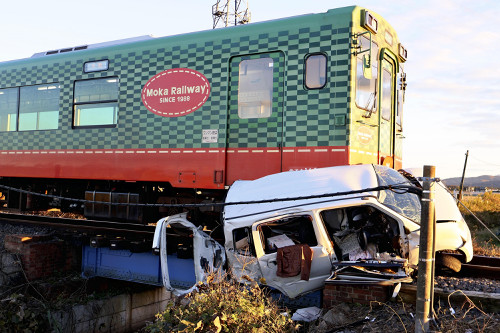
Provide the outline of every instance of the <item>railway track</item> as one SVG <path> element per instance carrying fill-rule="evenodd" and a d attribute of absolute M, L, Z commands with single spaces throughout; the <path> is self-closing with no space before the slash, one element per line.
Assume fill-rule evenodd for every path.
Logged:
<path fill-rule="evenodd" d="M 121 222 L 74 219 L 21 214 L 0 212 L 0 223 L 7 222 L 7 223 L 47 227 L 58 229 L 72 230 L 96 234 L 105 234 L 109 236 L 121 236 L 146 239 L 152 239 L 156 226 Z M 468 263 L 463 263 L 461 271 L 452 275 L 456 277 L 485 278 L 495 280 L 500 280 L 500 257 L 474 256 L 472 260 Z M 462 260 L 464 255 L 452 253 L 447 253 Z"/>
<path fill-rule="evenodd" d="M 96 234 L 105 234 L 111 236 L 125 236 L 141 238 L 152 238 L 155 230 L 155 226 L 120 222 L 88 220 L 51 217 L 36 215 L 29 215 L 9 213 L 2 213 L 0 215 L 0 223 L 20 224 L 25 225 L 48 227 L 56 229 L 61 229 L 78 231 Z"/>
<path fill-rule="evenodd" d="M 471 261 L 467 263 L 462 263 L 462 268 L 460 272 L 455 275 L 461 277 L 477 277 L 491 279 L 496 280 L 500 280 L 500 257 L 491 257 L 475 255 Z M 462 259 L 464 255 L 458 254 L 449 254 L 457 258 Z"/>
<path fill-rule="evenodd" d="M 462 269 L 460 273 L 461 276 L 469 276 L 489 278 L 491 279 L 500 280 L 500 258 L 496 257 L 474 256 L 473 260 L 466 264 L 462 264 Z"/>

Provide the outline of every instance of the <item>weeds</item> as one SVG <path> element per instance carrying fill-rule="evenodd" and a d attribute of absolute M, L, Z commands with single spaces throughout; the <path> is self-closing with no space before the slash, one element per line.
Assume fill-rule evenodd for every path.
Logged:
<path fill-rule="evenodd" d="M 219 279 L 217 282 L 212 274 L 208 279 L 206 284 L 198 284 L 198 290 L 186 295 L 182 302 L 173 302 L 169 304 L 164 312 L 157 314 L 157 321 L 143 330 L 150 333 L 169 332 L 294 332 L 297 328 L 287 314 L 283 315 L 281 310 L 255 282 L 250 285 L 241 285 L 231 279 Z"/>
<path fill-rule="evenodd" d="M 489 192 L 487 192 L 479 196 L 465 196 L 462 201 L 477 217 L 483 221 L 488 228 L 497 234 L 500 232 L 500 194 L 496 194 Z M 473 217 L 467 210 L 460 206 L 461 212 L 470 228 L 473 240 L 474 252 L 475 254 L 491 256 L 500 256 L 500 242 Z"/>
<path fill-rule="evenodd" d="M 5 332 L 45 332 L 49 331 L 50 325 L 48 317 L 47 318 L 48 311 L 45 304 L 32 297 L 19 294 L 12 294 L 9 298 L 5 298 L 0 301 L 1 310 L 0 313 L 0 331 Z"/>

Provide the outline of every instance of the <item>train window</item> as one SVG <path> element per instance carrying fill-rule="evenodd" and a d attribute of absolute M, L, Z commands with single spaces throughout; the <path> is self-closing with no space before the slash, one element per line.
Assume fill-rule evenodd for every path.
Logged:
<path fill-rule="evenodd" d="M 399 131 L 402 131 L 402 123 L 403 109 L 403 105 L 405 97 L 405 84 L 406 76 L 403 70 L 403 67 L 400 63 L 400 72 L 397 77 L 397 100 L 396 117 L 396 121 L 397 127 Z"/>
<path fill-rule="evenodd" d="M 243 119 L 254 118 L 265 118 L 270 117 L 271 113 L 273 90 L 273 69 L 274 64 L 272 58 L 261 58 L 259 59 L 254 59 L 242 60 L 239 65 L 238 103 L 238 116 Z"/>
<path fill-rule="evenodd" d="M 0 89 L 0 132 L 11 131 L 16 131 L 17 123 L 18 99 L 18 88 L 9 88 L 5 89 Z"/>
<path fill-rule="evenodd" d="M 392 75 L 391 71 L 392 65 L 388 63 L 389 68 L 384 68 L 382 72 L 382 91 L 381 112 L 382 118 L 386 120 L 391 120 L 392 106 Z"/>
<path fill-rule="evenodd" d="M 314 54 L 307 57 L 305 63 L 305 86 L 310 89 L 319 89 L 324 87 L 326 83 L 326 75 L 327 67 L 326 63 L 327 57 L 323 54 Z"/>
<path fill-rule="evenodd" d="M 74 116 L 73 123 L 74 127 L 114 127 L 117 123 L 118 97 L 118 87 L 119 81 L 117 77 L 108 77 L 110 78 L 93 79 L 89 80 L 75 81 L 74 92 Z"/>
<path fill-rule="evenodd" d="M 376 87 L 378 67 L 378 61 L 377 57 L 378 53 L 378 46 L 372 41 L 371 63 L 372 69 L 372 78 L 370 79 L 365 78 L 363 74 L 363 54 L 357 55 L 356 94 L 356 103 L 358 107 L 374 113 L 377 111 L 376 94 Z M 361 49 L 364 50 L 369 49 L 370 45 L 369 39 L 364 36 L 360 36 L 359 40 L 361 44 Z"/>
<path fill-rule="evenodd" d="M 20 87 L 19 118 L 19 131 L 36 130 L 45 130 L 58 129 L 59 113 L 60 85 L 56 83 L 50 84 Z"/>

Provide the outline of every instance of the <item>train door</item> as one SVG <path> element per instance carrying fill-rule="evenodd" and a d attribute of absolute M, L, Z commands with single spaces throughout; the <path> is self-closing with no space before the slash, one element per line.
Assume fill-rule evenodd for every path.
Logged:
<path fill-rule="evenodd" d="M 270 174 L 280 172 L 282 168 L 282 148 L 284 79 L 284 55 L 280 51 L 262 54 L 232 57 L 230 61 L 230 78 L 228 114 L 226 157 L 226 184 L 231 185 L 236 179 L 255 179 Z"/>
<path fill-rule="evenodd" d="M 394 167 L 395 145 L 394 139 L 395 125 L 395 105 L 394 101 L 395 97 L 395 82 L 396 63 L 387 53 L 383 52 L 380 69 L 380 78 L 379 89 L 380 93 L 379 132 L 379 163 L 389 167 Z"/>
<path fill-rule="evenodd" d="M 404 138 L 403 133 L 402 119 L 403 117 L 403 104 L 405 99 L 406 81 L 406 75 L 402 63 L 399 66 L 399 72 L 397 75 L 397 88 L 396 116 L 396 120 L 395 147 L 395 156 L 394 161 L 395 165 L 395 169 L 402 169 L 402 142 Z"/>

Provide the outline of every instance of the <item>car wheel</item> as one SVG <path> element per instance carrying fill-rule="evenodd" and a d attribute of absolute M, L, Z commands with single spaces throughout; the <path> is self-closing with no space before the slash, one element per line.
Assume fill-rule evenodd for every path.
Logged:
<path fill-rule="evenodd" d="M 436 268 L 444 271 L 448 271 L 459 272 L 461 269 L 461 261 L 457 258 L 453 256 L 445 254 L 437 254 L 436 257 Z"/>

